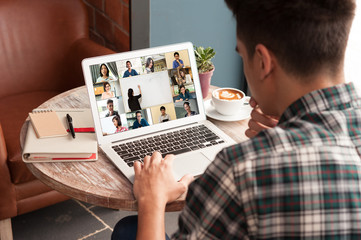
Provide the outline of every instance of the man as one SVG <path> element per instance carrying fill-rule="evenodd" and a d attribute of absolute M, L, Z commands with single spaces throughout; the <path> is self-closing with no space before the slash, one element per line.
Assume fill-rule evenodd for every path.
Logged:
<path fill-rule="evenodd" d="M 190 103 L 186 101 L 186 102 L 183 103 L 184 110 L 186 111 L 186 115 L 185 113 L 184 117 L 188 117 L 193 116 L 197 114 L 196 112 L 191 110 Z"/>
<path fill-rule="evenodd" d="M 173 69 L 179 68 L 183 68 L 184 67 L 184 63 L 183 62 L 179 57 L 179 53 L 177 52 L 175 52 L 174 55 L 175 60 L 173 62 Z"/>
<path fill-rule="evenodd" d="M 141 111 L 136 111 L 136 119 L 137 117 L 136 121 L 134 121 L 133 125 L 133 129 L 136 129 L 142 127 L 149 126 L 149 124 L 146 120 L 142 118 L 142 114 Z"/>
<path fill-rule="evenodd" d="M 169 114 L 166 113 L 166 108 L 163 106 L 161 106 L 160 109 L 161 115 L 159 117 L 159 123 L 166 122 L 171 120 Z"/>
<path fill-rule="evenodd" d="M 140 75 L 136 72 L 137 71 L 131 68 L 132 66 L 132 65 L 130 61 L 126 61 L 126 64 L 127 70 L 124 72 L 123 77 L 124 78 L 132 76 Z"/>
<path fill-rule="evenodd" d="M 345 239 L 361 239 L 361 140 L 361 101 L 352 84 L 344 84 L 343 63 L 346 45 L 355 7 L 355 1 L 287 0 L 225 0 L 237 20 L 237 51 L 243 57 L 244 70 L 253 98 L 253 106 L 258 105 L 253 112 L 248 134 L 254 137 L 249 140 L 222 150 L 203 175 L 190 184 L 185 206 L 179 218 L 179 230 L 174 234 L 173 239 Z M 166 203 L 174 200 L 186 190 L 191 178 L 186 176 L 176 183 L 171 173 L 172 156 L 161 157 L 159 153 L 155 153 L 150 157 L 146 157 L 143 164 L 137 162 L 134 166 L 135 171 L 134 194 L 138 201 L 139 210 L 137 239 L 164 239 L 164 211 Z M 276 116 L 277 120 L 268 116 Z"/>
<path fill-rule="evenodd" d="M 106 117 L 115 116 L 119 116 L 119 113 L 118 112 L 114 110 L 114 105 L 113 100 L 109 99 L 107 102 L 107 106 L 108 112 L 105 116 Z"/>

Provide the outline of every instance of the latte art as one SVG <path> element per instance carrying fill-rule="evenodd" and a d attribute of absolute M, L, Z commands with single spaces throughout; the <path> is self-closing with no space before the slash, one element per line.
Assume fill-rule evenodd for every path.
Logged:
<path fill-rule="evenodd" d="M 215 98 L 216 97 L 223 100 L 239 100 L 243 98 L 243 94 L 235 90 L 231 89 L 223 89 L 219 91 L 218 90 L 215 94 Z"/>

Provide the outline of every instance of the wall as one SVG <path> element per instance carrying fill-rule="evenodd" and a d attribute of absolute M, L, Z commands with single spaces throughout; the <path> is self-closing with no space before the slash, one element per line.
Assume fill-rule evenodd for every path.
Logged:
<path fill-rule="evenodd" d="M 213 61 L 216 68 L 212 79 L 212 85 L 223 86 L 229 86 L 238 88 L 242 88 L 244 83 L 242 64 L 241 59 L 235 51 L 236 43 L 236 23 L 223 0 L 219 1 L 209 0 L 185 0 L 181 1 L 171 0 L 132 0 L 132 11 L 131 15 L 132 27 L 132 49 L 138 49 L 147 47 L 151 47 L 189 41 L 198 46 L 212 47 L 216 50 L 216 55 Z"/>
<path fill-rule="evenodd" d="M 89 28 L 90 38 L 94 41 L 113 50 L 117 52 L 121 52 L 130 50 L 130 4 L 129 0 L 82 0 L 86 5 L 88 11 L 89 17 Z"/>
<path fill-rule="evenodd" d="M 351 30 L 346 51 L 345 62 L 345 73 L 346 81 L 348 82 L 353 81 L 361 95 L 361 60 L 360 62 L 361 51 L 361 0 L 356 1 L 357 4 L 356 13 Z"/>

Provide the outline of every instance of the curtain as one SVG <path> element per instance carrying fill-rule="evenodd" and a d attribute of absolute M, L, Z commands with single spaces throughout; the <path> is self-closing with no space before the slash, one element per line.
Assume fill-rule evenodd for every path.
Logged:
<path fill-rule="evenodd" d="M 114 62 L 108 62 L 107 64 L 110 70 L 116 78 L 117 79 L 119 79 L 118 72 L 117 73 L 116 63 Z"/>
<path fill-rule="evenodd" d="M 96 83 L 97 80 L 100 75 L 100 65 L 98 64 L 96 65 L 92 65 L 90 66 L 91 74 L 93 82 L 94 83 Z"/>

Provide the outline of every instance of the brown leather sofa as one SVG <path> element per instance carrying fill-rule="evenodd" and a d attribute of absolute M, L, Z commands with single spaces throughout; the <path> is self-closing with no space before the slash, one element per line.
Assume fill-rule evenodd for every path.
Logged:
<path fill-rule="evenodd" d="M 67 199 L 69 198 L 47 187 L 33 176 L 22 161 L 19 137 L 21 128 L 30 111 L 48 99 L 71 88 L 84 85 L 84 81 L 81 69 L 81 60 L 86 57 L 109 54 L 114 52 L 89 40 L 88 18 L 86 8 L 81 0 L 0 0 L 0 141 L 0 240 L 4 234 L 3 226 L 10 226 L 10 236 L 11 234 L 11 218 Z"/>

